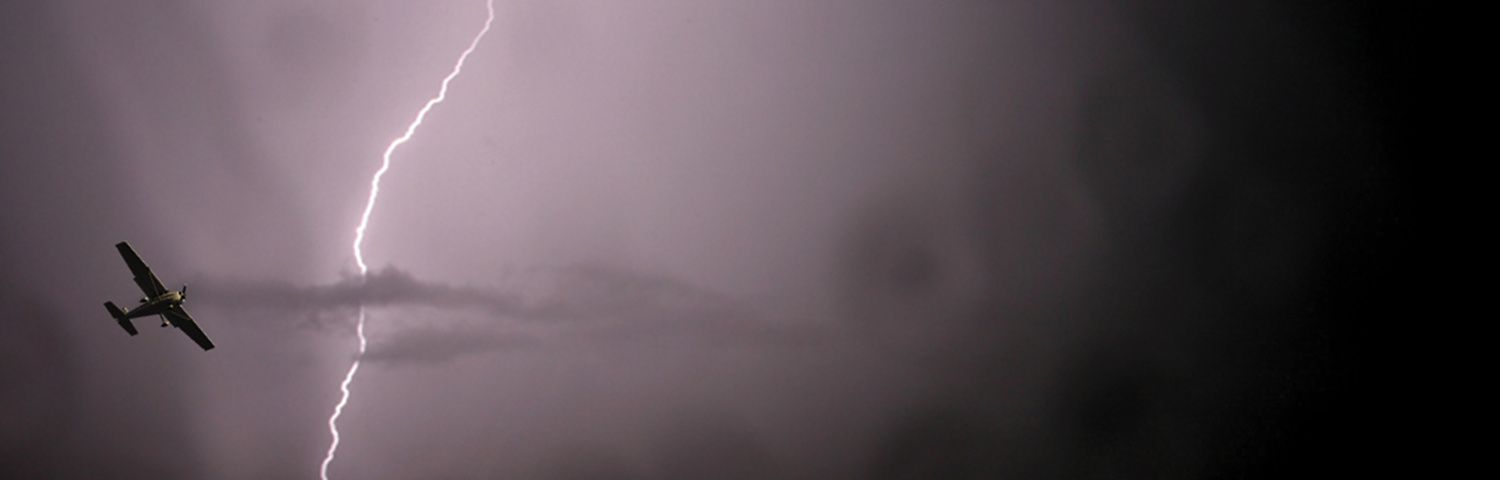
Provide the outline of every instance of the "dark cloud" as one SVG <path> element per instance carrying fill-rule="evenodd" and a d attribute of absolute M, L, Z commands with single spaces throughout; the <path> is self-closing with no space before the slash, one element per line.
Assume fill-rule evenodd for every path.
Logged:
<path fill-rule="evenodd" d="M 539 476 L 539 480 L 642 480 L 646 477 L 637 472 L 614 452 L 604 447 L 584 444 L 569 444 L 555 448 L 545 461 Z"/>
<path fill-rule="evenodd" d="M 723 412 L 686 410 L 668 422 L 656 442 L 656 456 L 662 480 L 712 479 L 735 480 L 749 480 L 785 477 L 766 443 L 757 437 L 744 420 Z"/>
<path fill-rule="evenodd" d="M 0 474 L 19 477 L 55 477 L 66 472 L 67 440 L 79 412 L 79 373 L 74 356 L 76 347 L 61 329 L 62 316 L 39 302 L 14 295 L 12 285 L 0 283 L 6 293 L 0 293 L 0 309 L 9 313 L 8 332 L 0 336 L 0 411 L 8 412 L 0 416 Z"/>
<path fill-rule="evenodd" d="M 371 362 L 394 364 L 410 363 L 439 364 L 449 362 L 462 356 L 495 350 L 523 348 L 537 345 L 536 339 L 519 335 L 507 334 L 494 327 L 485 328 L 463 327 L 421 327 L 402 330 L 373 344 L 361 358 Z"/>

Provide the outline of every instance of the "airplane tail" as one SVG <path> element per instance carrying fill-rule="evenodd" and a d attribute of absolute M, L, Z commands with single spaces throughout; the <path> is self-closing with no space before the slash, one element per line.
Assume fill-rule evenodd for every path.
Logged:
<path fill-rule="evenodd" d="M 107 301 L 104 305 L 110 313 L 117 321 L 126 332 L 133 336 L 138 334 L 138 333 L 130 319 L 125 317 L 126 311 L 122 310 L 111 302 Z"/>

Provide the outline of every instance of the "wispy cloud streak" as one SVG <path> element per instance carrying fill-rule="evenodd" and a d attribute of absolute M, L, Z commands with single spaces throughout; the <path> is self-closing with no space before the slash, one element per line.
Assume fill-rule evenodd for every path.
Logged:
<path fill-rule="evenodd" d="M 195 302 L 236 311 L 275 315 L 316 315 L 329 312 L 352 311 L 359 307 L 420 306 L 477 311 L 497 316 L 536 320 L 628 317 L 643 314 L 659 315 L 675 311 L 715 309 L 728 310 L 741 308 L 727 296 L 670 279 L 599 267 L 581 266 L 552 269 L 532 269 L 511 277 L 506 285 L 486 288 L 459 286 L 420 280 L 408 273 L 392 267 L 329 285 L 302 285 L 276 280 L 261 281 L 221 278 L 203 278 L 194 281 Z"/>
<path fill-rule="evenodd" d="M 363 281 L 353 277 L 334 284 L 305 286 L 283 281 L 256 281 L 206 278 L 195 281 L 195 303 L 222 311 L 231 321 L 248 321 L 299 328 L 323 328 L 331 324 L 349 325 L 358 309 L 386 309 L 396 322 L 387 322 L 387 332 L 372 342 L 364 358 L 372 362 L 438 364 L 466 355 L 532 346 L 560 337 L 589 341 L 650 340 L 684 335 L 712 344 L 746 344 L 798 345 L 829 340 L 838 334 L 839 327 L 802 318 L 784 318 L 749 306 L 729 296 L 665 277 L 593 265 L 556 268 L 534 268 L 508 275 L 503 285 L 486 287 L 460 286 L 422 280 L 393 267 L 369 273 Z"/>

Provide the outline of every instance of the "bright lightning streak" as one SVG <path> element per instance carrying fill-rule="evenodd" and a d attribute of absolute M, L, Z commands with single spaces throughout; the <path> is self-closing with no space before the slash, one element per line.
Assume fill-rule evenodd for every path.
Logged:
<path fill-rule="evenodd" d="M 453 70 L 442 82 L 438 96 L 428 101 L 402 136 L 392 141 L 384 153 L 382 166 L 375 174 L 371 182 L 371 192 L 359 225 L 356 229 L 356 237 L 353 244 L 354 254 L 362 276 L 367 272 L 360 247 L 379 192 L 380 181 L 391 165 L 391 157 L 396 148 L 405 143 L 410 139 L 433 106 L 445 100 L 449 84 L 461 71 L 465 61 L 489 29 L 494 18 L 493 0 L 487 0 L 488 17 L 482 29 L 471 42 L 467 49 L 460 56 Z"/>
<path fill-rule="evenodd" d="M 365 311 L 362 305 L 359 311 L 359 318 L 357 332 L 360 342 L 359 354 L 346 375 L 340 386 L 342 396 L 328 422 L 329 427 L 332 434 L 332 440 L 329 449 L 320 469 L 320 476 L 323 480 L 327 480 L 327 470 L 337 450 L 340 440 L 336 422 L 347 402 L 350 394 L 349 386 L 360 366 L 360 360 L 366 348 L 366 338 L 363 333 L 365 316 Z"/>
<path fill-rule="evenodd" d="M 392 155 L 397 148 L 408 141 L 413 135 L 431 109 L 437 104 L 445 100 L 449 84 L 461 71 L 466 60 L 490 28 L 495 16 L 493 0 L 485 0 L 488 15 L 483 27 L 459 57 L 452 71 L 443 79 L 438 95 L 428 101 L 408 127 L 403 135 L 391 142 L 383 154 L 382 165 L 372 177 L 370 194 L 359 224 L 356 229 L 353 251 L 362 279 L 366 276 L 368 268 L 363 259 L 361 247 L 367 226 L 378 196 L 381 179 L 390 168 Z M 320 479 L 328 480 L 327 468 L 333 460 L 340 442 L 337 421 L 348 401 L 350 396 L 349 386 L 359 368 L 367 343 L 364 331 L 366 316 L 365 308 L 361 305 L 357 325 L 357 333 L 359 340 L 358 354 L 340 386 L 342 396 L 328 422 L 332 439 L 329 449 L 320 469 Z"/>

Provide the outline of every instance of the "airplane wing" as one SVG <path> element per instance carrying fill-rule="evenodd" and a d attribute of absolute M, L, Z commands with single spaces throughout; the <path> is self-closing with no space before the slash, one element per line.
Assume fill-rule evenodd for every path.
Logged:
<path fill-rule="evenodd" d="M 165 315 L 169 317 L 171 324 L 177 327 L 206 351 L 215 348 L 214 344 L 198 326 L 188 313 L 179 305 L 173 307 L 165 312 Z"/>
<path fill-rule="evenodd" d="M 166 293 L 166 289 L 148 267 L 133 250 L 127 242 L 120 242 L 116 246 L 135 277 L 134 280 L 149 298 L 154 298 Z"/>

